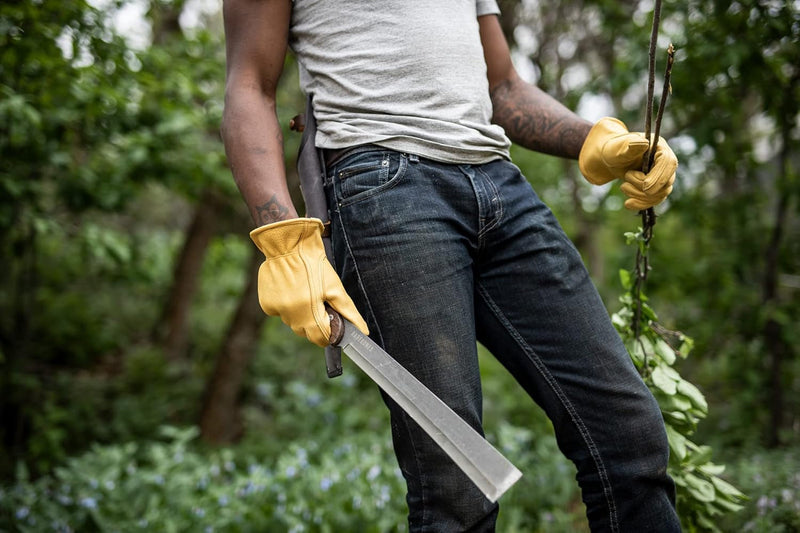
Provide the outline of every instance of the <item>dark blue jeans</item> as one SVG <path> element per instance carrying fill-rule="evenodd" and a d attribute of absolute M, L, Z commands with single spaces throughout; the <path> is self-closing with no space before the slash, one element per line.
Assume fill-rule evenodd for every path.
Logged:
<path fill-rule="evenodd" d="M 331 214 L 336 269 L 371 330 L 372 337 L 476 429 L 481 430 L 482 400 L 476 340 L 486 346 L 551 418 L 560 450 L 577 465 L 577 476 L 592 531 L 679 531 L 679 523 L 674 507 L 674 485 L 666 473 L 669 449 L 658 405 L 636 371 L 577 252 L 554 217 L 514 165 L 502 159 L 479 166 L 443 164 L 378 148 L 346 156 L 328 169 L 326 188 Z M 384 398 L 390 410 L 394 448 L 408 487 L 409 520 L 411 531 L 493 531 L 497 510 L 424 432 L 388 398 Z"/>

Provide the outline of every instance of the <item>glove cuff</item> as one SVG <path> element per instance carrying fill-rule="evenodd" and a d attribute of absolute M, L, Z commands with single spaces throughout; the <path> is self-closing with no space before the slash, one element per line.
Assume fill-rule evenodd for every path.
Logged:
<path fill-rule="evenodd" d="M 250 238 L 267 259 L 295 252 L 302 242 L 308 240 L 319 240 L 322 248 L 321 240 L 323 225 L 321 220 L 314 218 L 295 218 L 260 226 L 250 232 Z"/>

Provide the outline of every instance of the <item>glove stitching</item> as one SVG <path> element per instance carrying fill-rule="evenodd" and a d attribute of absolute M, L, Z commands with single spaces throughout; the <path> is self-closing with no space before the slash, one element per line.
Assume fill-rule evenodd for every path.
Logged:
<path fill-rule="evenodd" d="M 314 321 L 314 325 L 319 333 L 321 333 L 323 340 L 327 343 L 330 337 L 329 323 L 326 329 L 321 320 L 318 303 L 319 301 L 324 299 L 324 290 L 322 276 L 322 272 L 318 271 L 315 277 L 315 271 L 311 262 L 306 259 L 305 246 L 309 237 L 313 237 L 315 226 L 311 228 L 309 224 L 305 224 L 298 247 L 298 249 L 303 265 L 307 273 L 306 277 L 308 285 L 308 289 L 310 297 L 308 301 L 311 317 Z M 323 302 L 323 315 L 328 316 L 324 309 L 324 300 Z"/>

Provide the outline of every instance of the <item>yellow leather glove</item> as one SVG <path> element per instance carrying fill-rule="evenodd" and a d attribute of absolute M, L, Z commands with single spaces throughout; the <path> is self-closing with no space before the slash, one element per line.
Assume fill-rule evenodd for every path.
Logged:
<path fill-rule="evenodd" d="M 368 335 L 368 328 L 326 257 L 321 236 L 323 225 L 319 219 L 298 218 L 261 226 L 250 233 L 250 237 L 266 258 L 258 270 L 258 294 L 261 307 L 267 315 L 278 316 L 297 334 L 320 346 L 328 346 L 331 334 L 330 320 L 325 308 L 325 302 Z"/>
<path fill-rule="evenodd" d="M 620 190 L 629 197 L 625 202 L 625 207 L 631 210 L 641 210 L 654 206 L 661 202 L 671 193 L 678 163 L 676 156 L 663 138 L 659 138 L 652 167 L 646 175 L 641 172 L 643 155 L 648 150 L 648 143 L 644 134 L 629 132 L 625 124 L 615 118 L 607 117 L 597 122 L 590 131 L 585 141 L 579 156 L 579 168 L 584 177 L 592 184 L 601 185 L 616 179 L 624 180 Z"/>

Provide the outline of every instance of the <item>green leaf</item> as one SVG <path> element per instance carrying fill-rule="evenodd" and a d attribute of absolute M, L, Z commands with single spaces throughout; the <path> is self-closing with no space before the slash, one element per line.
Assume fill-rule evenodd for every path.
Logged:
<path fill-rule="evenodd" d="M 650 305 L 643 303 L 642 306 L 642 316 L 654 322 L 658 321 L 657 315 Z M 641 302 L 646 302 L 647 298 L 642 294 Z"/>
<path fill-rule="evenodd" d="M 633 287 L 632 279 L 632 275 L 630 271 L 623 269 L 622 268 L 619 272 L 620 279 L 622 286 L 625 290 L 629 290 Z"/>
<path fill-rule="evenodd" d="M 745 498 L 745 495 L 741 491 L 731 484 L 720 478 L 715 476 L 711 478 L 711 481 L 714 486 L 716 490 L 724 495 L 734 498 Z"/>
<path fill-rule="evenodd" d="M 618 331 L 624 331 L 629 325 L 629 321 L 624 318 L 620 312 L 618 312 L 611 315 L 612 323 Z"/>
<path fill-rule="evenodd" d="M 696 499 L 702 502 L 710 502 L 714 501 L 716 495 L 716 491 L 712 483 L 697 476 L 691 473 L 687 473 L 686 478 L 687 488 Z"/>
<path fill-rule="evenodd" d="M 687 450 L 686 445 L 686 438 L 670 425 L 666 425 L 666 429 L 670 450 L 680 462 L 686 457 Z"/>
<path fill-rule="evenodd" d="M 702 527 L 704 530 L 709 531 L 713 533 L 720 531 L 719 527 L 710 518 L 701 514 L 696 517 L 697 525 Z"/>
<path fill-rule="evenodd" d="M 640 343 L 630 338 L 626 343 L 629 353 L 637 368 L 641 370 L 644 365 L 645 353 Z"/>
<path fill-rule="evenodd" d="M 677 384 L 677 391 L 691 401 L 692 405 L 705 415 L 708 411 L 708 405 L 704 396 L 696 386 L 685 380 L 681 379 Z"/>
<path fill-rule="evenodd" d="M 729 513 L 737 512 L 743 509 L 744 505 L 737 503 L 726 497 L 717 497 L 712 504 L 723 512 L 731 512 Z"/>
<path fill-rule="evenodd" d="M 694 345 L 694 340 L 690 337 L 683 335 L 681 337 L 681 344 L 679 349 L 679 353 L 682 358 L 686 358 L 690 354 L 693 349 Z"/>
<path fill-rule="evenodd" d="M 676 410 L 669 410 L 662 404 L 661 406 L 663 415 L 667 423 L 673 425 L 676 429 L 681 430 L 685 434 L 687 434 L 695 429 L 696 425 L 696 421 L 689 417 L 685 412 Z M 659 399 L 659 403 L 661 404 L 661 399 Z"/>
<path fill-rule="evenodd" d="M 669 366 L 665 365 L 660 365 L 660 367 L 665 374 L 671 379 L 677 383 L 683 379 L 678 372 L 673 368 Z"/>
<path fill-rule="evenodd" d="M 657 354 L 669 365 L 675 364 L 676 357 L 675 352 L 672 348 L 667 342 L 660 338 L 656 342 L 654 347 Z"/>
<path fill-rule="evenodd" d="M 696 450 L 691 453 L 688 462 L 688 464 L 696 466 L 702 465 L 709 462 L 713 453 L 713 452 L 710 446 L 699 446 Z"/>
<path fill-rule="evenodd" d="M 637 344 L 641 345 L 641 347 L 644 351 L 644 353 L 648 355 L 653 353 L 653 346 L 651 340 L 646 336 L 640 336 L 638 340 Z"/>
<path fill-rule="evenodd" d="M 710 477 L 721 475 L 725 471 L 726 467 L 723 465 L 718 465 L 710 462 L 705 464 L 698 467 L 699 470 Z"/>
<path fill-rule="evenodd" d="M 651 376 L 653 384 L 659 389 L 668 395 L 672 396 L 677 393 L 677 382 L 668 375 L 663 366 L 658 366 L 653 369 Z"/>

